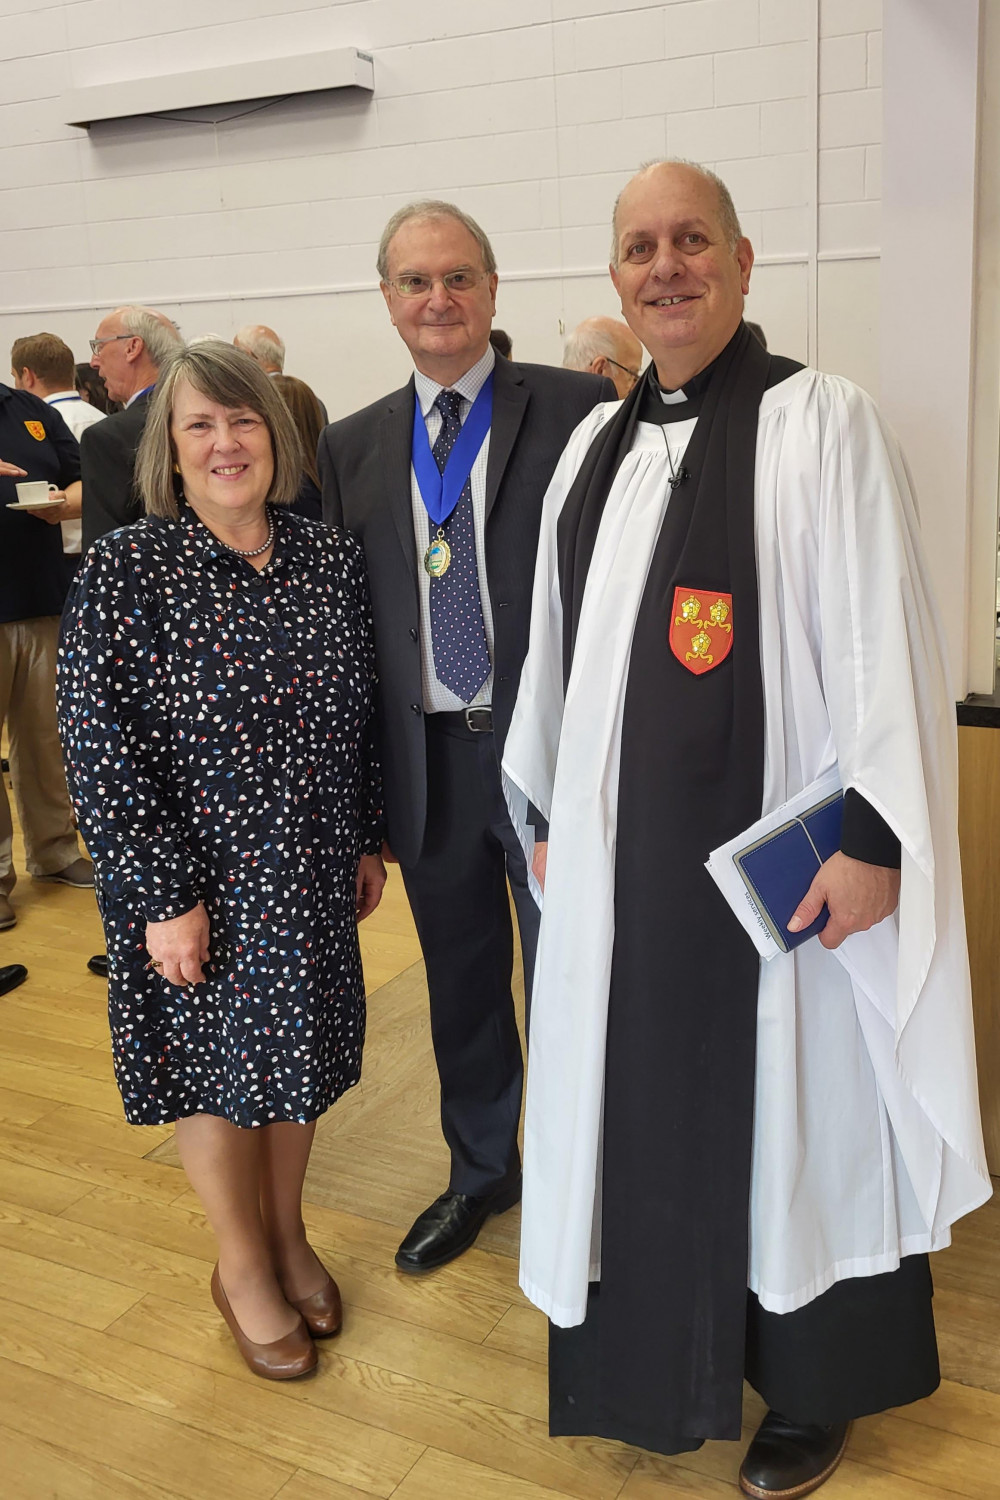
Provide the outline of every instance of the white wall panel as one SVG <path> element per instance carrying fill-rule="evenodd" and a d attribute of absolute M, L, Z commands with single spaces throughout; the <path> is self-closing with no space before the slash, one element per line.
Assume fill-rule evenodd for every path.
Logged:
<path fill-rule="evenodd" d="M 667 151 L 711 162 L 726 176 L 759 257 L 749 306 L 778 347 L 802 358 L 828 353 L 843 373 L 873 368 L 875 294 L 870 268 L 815 272 L 816 223 L 825 255 L 869 252 L 878 246 L 881 0 L 503 0 L 422 0 L 170 0 L 78 0 L 52 5 L 0 0 L 0 342 L 45 326 L 65 333 L 81 356 L 103 310 L 125 300 L 149 301 L 175 316 L 186 332 L 232 332 L 246 320 L 273 323 L 289 344 L 289 369 L 312 381 L 336 414 L 405 377 L 407 362 L 375 288 L 374 251 L 387 214 L 415 195 L 451 197 L 479 218 L 494 239 L 501 266 L 499 317 L 524 358 L 559 360 L 564 331 L 591 312 L 618 310 L 606 269 L 611 201 L 639 162 Z M 375 53 L 375 97 L 338 94 L 293 98 L 224 122 L 141 119 L 112 122 L 84 134 L 59 125 L 53 101 L 66 88 L 339 46 L 356 46 Z M 810 286 L 819 287 L 819 323 L 810 311 Z M 819 88 L 821 124 L 817 159 L 816 101 Z M 816 28 L 823 39 L 817 81 Z"/>

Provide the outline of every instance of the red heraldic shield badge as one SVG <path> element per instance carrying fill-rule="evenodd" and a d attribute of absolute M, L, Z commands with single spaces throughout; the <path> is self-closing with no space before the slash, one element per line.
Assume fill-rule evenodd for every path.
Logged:
<path fill-rule="evenodd" d="M 676 659 L 694 675 L 702 675 L 716 667 L 729 656 L 733 641 L 733 623 L 732 594 L 716 591 L 678 586 L 675 590 L 669 629 L 669 644 Z"/>

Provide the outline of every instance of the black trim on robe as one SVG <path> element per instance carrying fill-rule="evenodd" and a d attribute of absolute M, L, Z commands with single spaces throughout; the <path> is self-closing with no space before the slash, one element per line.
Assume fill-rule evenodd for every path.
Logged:
<path fill-rule="evenodd" d="M 854 788 L 845 791 L 841 835 L 841 852 L 855 859 L 875 865 L 897 869 L 901 867 L 901 843 L 886 822 L 870 803 Z"/>
<path fill-rule="evenodd" d="M 664 403 L 650 371 L 592 444 L 562 510 L 557 540 L 564 609 L 564 670 L 568 677 L 590 561 L 605 501 L 640 420 L 665 423 L 699 417 L 682 462 L 689 476 L 672 494 L 650 563 L 633 635 L 623 720 L 616 857 L 615 938 L 610 986 L 604 1098 L 601 1282 L 591 1286 L 586 1320 L 576 1329 L 549 1328 L 550 1432 L 614 1438 L 669 1455 L 740 1434 L 748 1310 L 748 1226 L 759 958 L 703 866 L 709 852 L 760 817 L 763 787 L 764 714 L 759 645 L 753 490 L 760 400 L 764 391 L 803 367 L 768 355 L 742 325 L 720 357 L 684 387 L 685 401 Z M 780 1316 L 757 1310 L 751 1352 L 775 1390 L 784 1393 L 798 1341 L 819 1338 L 807 1420 L 825 1423 L 829 1378 L 851 1407 L 851 1379 L 823 1345 L 824 1331 L 840 1320 L 849 1346 L 859 1324 L 852 1314 L 860 1287 L 860 1318 L 876 1326 L 868 1287 L 857 1281 L 837 1286 L 800 1312 Z M 667 639 L 675 587 L 732 593 L 733 650 L 717 667 L 696 677 L 673 656 Z M 891 1357 L 882 1403 L 914 1399 Z M 913 1287 L 896 1283 L 907 1307 Z"/>
<path fill-rule="evenodd" d="M 673 492 L 655 545 L 633 635 L 624 710 L 619 787 L 615 922 L 605 1070 L 601 1281 L 582 1327 L 553 1331 L 550 1347 L 551 1430 L 613 1436 L 662 1452 L 685 1451 L 707 1438 L 737 1437 L 740 1433 L 747 1283 L 749 1198 L 759 957 L 703 866 L 709 852 L 760 817 L 763 796 L 764 714 L 759 647 L 753 487 L 760 401 L 768 381 L 771 359 L 743 324 L 713 365 L 683 462 L 689 477 Z M 592 445 L 563 507 L 559 530 L 568 668 L 603 504 L 640 419 L 671 413 L 648 375 Z M 675 587 L 732 594 L 733 648 L 718 666 L 697 677 L 674 657 L 667 640 Z"/>

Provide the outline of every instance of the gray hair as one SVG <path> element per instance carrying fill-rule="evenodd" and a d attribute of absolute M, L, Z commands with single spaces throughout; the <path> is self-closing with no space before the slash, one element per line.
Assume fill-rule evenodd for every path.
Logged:
<path fill-rule="evenodd" d="M 611 333 L 597 325 L 593 319 L 587 319 L 577 326 L 566 339 L 562 364 L 564 368 L 586 372 L 596 358 L 615 359 L 617 345 Z"/>
<path fill-rule="evenodd" d="M 160 368 L 166 365 L 175 357 L 182 345 L 182 339 L 175 323 L 152 309 L 138 305 L 130 305 L 119 308 L 118 313 L 123 332 L 142 338 L 146 352 L 153 364 Z"/>
<path fill-rule="evenodd" d="M 388 256 L 392 240 L 404 224 L 414 219 L 435 219 L 448 218 L 454 220 L 467 230 L 477 243 L 482 257 L 483 267 L 487 274 L 492 275 L 497 271 L 496 259 L 488 237 L 478 223 L 454 204 L 443 200 L 419 200 L 410 203 L 397 210 L 390 218 L 383 231 L 379 245 L 376 265 L 380 279 L 384 282 L 388 281 Z"/>
<path fill-rule="evenodd" d="M 618 233 L 618 212 L 621 199 L 625 191 L 637 178 L 654 169 L 664 165 L 689 167 L 716 188 L 718 198 L 718 210 L 719 224 L 730 248 L 734 250 L 742 235 L 742 230 L 732 197 L 726 184 L 715 172 L 699 163 L 684 158 L 668 157 L 644 162 L 617 196 L 614 203 L 612 217 L 611 265 L 617 270 L 619 266 Z"/>
<path fill-rule="evenodd" d="M 138 451 L 135 482 L 147 513 L 176 519 L 179 513 L 174 467 L 176 455 L 170 431 L 176 386 L 184 380 L 208 399 L 230 410 L 247 408 L 262 417 L 271 437 L 274 471 L 266 502 L 289 505 L 298 497 L 304 463 L 301 440 L 288 407 L 274 383 L 250 355 L 225 342 L 204 342 L 182 348 L 158 380 Z"/>
<path fill-rule="evenodd" d="M 279 372 L 283 372 L 286 353 L 286 348 L 284 343 L 273 330 L 267 329 L 262 325 L 248 325 L 238 331 L 235 337 L 240 347 L 261 364 L 277 366 Z"/>

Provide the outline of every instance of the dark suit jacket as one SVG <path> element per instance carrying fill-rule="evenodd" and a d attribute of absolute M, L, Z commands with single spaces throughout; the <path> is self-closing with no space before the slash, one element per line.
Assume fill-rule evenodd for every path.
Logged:
<path fill-rule="evenodd" d="M 134 489 L 134 475 L 137 449 L 144 429 L 152 391 L 140 397 L 128 408 L 86 428 L 81 439 L 82 518 L 82 550 L 85 555 L 94 541 L 108 532 L 138 520 L 142 512 L 139 498 Z"/>
<path fill-rule="evenodd" d="M 388 843 L 403 864 L 414 864 L 421 850 L 426 819 L 427 791 L 425 735 L 423 723 L 416 549 L 411 504 L 411 447 L 415 402 L 413 379 L 402 389 L 323 430 L 318 451 L 325 520 L 351 530 L 364 544 L 372 596 L 378 675 L 378 708 Z M 531 596 L 543 495 L 571 432 L 599 401 L 617 399 L 611 382 L 601 377 L 497 359 L 486 486 L 486 545 L 487 577 L 494 622 L 494 743 L 499 760 L 511 718 L 528 641 Z"/>

